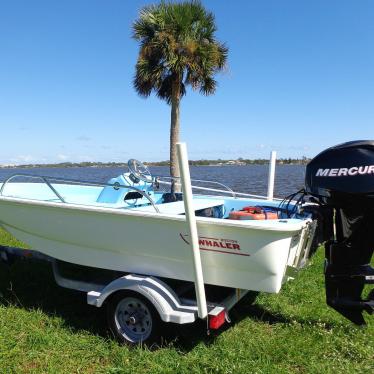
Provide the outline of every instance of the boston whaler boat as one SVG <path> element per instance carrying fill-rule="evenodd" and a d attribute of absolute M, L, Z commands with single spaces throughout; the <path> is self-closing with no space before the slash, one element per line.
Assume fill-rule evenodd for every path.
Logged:
<path fill-rule="evenodd" d="M 86 266 L 193 281 L 189 234 L 186 224 L 184 201 L 170 201 L 170 193 L 160 193 L 154 190 L 155 180 L 144 166 L 131 160 L 130 172 L 112 179 L 103 187 L 94 185 L 68 184 L 63 180 L 20 175 L 11 177 L 1 186 L 0 215 L 1 225 L 10 233 L 39 251 L 57 259 Z M 310 216 L 295 215 L 291 218 L 284 212 L 275 210 L 281 201 L 231 196 L 194 195 L 193 208 L 196 213 L 205 283 L 216 285 L 277 293 L 285 279 L 286 266 L 297 266 L 305 255 L 311 223 Z M 265 206 L 264 213 L 249 213 L 250 207 Z M 266 213 L 270 216 L 279 214 L 279 219 L 263 219 Z M 14 182 L 17 178 L 34 182 Z M 148 173 L 139 171 L 139 166 Z"/>
<path fill-rule="evenodd" d="M 129 171 L 103 184 L 21 174 L 14 175 L 0 184 L 0 225 L 7 231 L 30 246 L 31 251 L 2 247 L 2 259 L 33 253 L 37 257 L 52 261 L 57 284 L 87 292 L 87 302 L 100 308 L 104 303 L 108 305 L 108 319 L 110 327 L 119 340 L 130 343 L 153 340 L 159 333 L 158 328 L 161 322 L 190 323 L 199 318 L 207 318 L 209 328 L 219 328 L 224 322 L 228 312 L 249 290 L 279 293 L 283 283 L 294 276 L 295 271 L 305 265 L 310 252 L 316 225 L 310 210 L 293 196 L 285 201 L 236 193 L 227 188 L 192 187 L 199 193 L 192 195 L 185 144 L 178 144 L 183 194 L 163 191 L 162 186 L 170 186 L 171 178 L 153 176 L 145 165 L 135 160 L 129 160 Z M 114 271 L 117 277 L 105 284 L 63 278 L 57 266 L 64 263 Z M 205 293 L 204 284 L 223 288 L 222 299 L 211 301 Z M 187 297 L 189 285 L 195 290 L 192 297 Z"/>
<path fill-rule="evenodd" d="M 142 294 L 147 300 L 162 299 L 161 304 L 156 306 L 156 310 L 166 309 L 166 313 L 160 313 L 163 321 L 193 322 L 199 310 L 199 317 L 209 312 L 198 308 L 205 296 L 196 286 L 198 301 L 182 307 L 179 295 L 163 281 L 170 279 L 199 283 L 202 290 L 204 284 L 254 291 L 279 292 L 283 283 L 290 277 L 291 271 L 304 265 L 311 245 L 314 228 L 310 213 L 302 214 L 294 201 L 281 205 L 279 200 L 240 195 L 229 189 L 218 188 L 196 187 L 199 192 L 191 198 L 190 207 L 198 234 L 198 264 L 191 254 L 191 245 L 194 239 L 187 221 L 189 216 L 186 211 L 185 193 L 174 194 L 162 192 L 162 185 L 170 185 L 170 179 L 152 176 L 147 167 L 135 160 L 129 160 L 129 172 L 109 180 L 107 184 L 93 183 L 19 174 L 9 178 L 0 185 L 0 223 L 3 228 L 38 252 L 50 258 L 78 265 L 122 272 L 126 274 L 113 284 L 94 287 L 70 282 L 59 282 L 66 286 L 88 291 L 88 302 L 100 307 L 111 294 L 137 283 L 134 278 L 148 290 Z M 148 329 L 144 333 L 120 332 L 120 336 L 129 341 L 147 340 Z M 221 308 L 221 323 L 228 308 Z M 236 292 L 234 296 L 235 301 L 245 294 Z M 142 308 L 152 309 L 148 303 L 143 302 Z M 121 323 L 117 321 L 118 331 L 122 330 Z M 172 302 L 173 306 L 159 307 Z M 132 326 L 139 327 L 133 320 Z M 56 276 L 60 279 L 55 265 Z"/>

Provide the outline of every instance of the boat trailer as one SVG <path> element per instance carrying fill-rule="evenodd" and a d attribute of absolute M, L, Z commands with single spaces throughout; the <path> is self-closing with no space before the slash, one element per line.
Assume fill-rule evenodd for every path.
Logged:
<path fill-rule="evenodd" d="M 159 328 L 159 324 L 169 322 L 179 324 L 185 324 L 194 323 L 198 318 L 198 307 L 196 297 L 194 297 L 194 282 L 184 282 L 180 281 L 175 284 L 167 282 L 168 280 L 155 277 L 135 274 L 123 274 L 119 276 L 118 272 L 114 272 L 110 281 L 102 282 L 78 280 L 64 274 L 64 267 L 74 266 L 77 274 L 79 270 L 86 271 L 86 267 L 62 262 L 35 250 L 30 250 L 16 247 L 0 246 L 0 262 L 10 266 L 16 261 L 28 261 L 47 262 L 51 264 L 56 283 L 62 287 L 86 293 L 88 304 L 97 307 L 107 306 L 108 326 L 115 337 L 122 342 L 135 344 L 144 341 L 152 341 L 157 340 L 155 335 Z M 230 322 L 228 312 L 250 291 L 239 289 L 233 289 L 211 286 L 213 300 L 209 300 L 209 289 L 207 293 L 208 297 L 206 301 L 207 313 L 207 331 L 219 329 L 226 322 Z M 118 334 L 117 329 L 119 323 L 122 327 L 122 333 Z M 95 269 L 96 274 L 100 274 L 101 269 Z M 127 305 L 124 301 L 127 294 L 128 298 Z M 124 323 L 120 323 L 120 318 L 125 319 Z M 221 296 L 217 298 L 217 291 Z"/>
<path fill-rule="evenodd" d="M 308 165 L 306 171 L 305 191 L 321 209 L 323 236 L 326 251 L 325 274 L 326 303 L 354 323 L 359 325 L 366 324 L 362 313 L 374 314 L 374 290 L 370 291 L 366 299 L 361 298 L 365 285 L 374 284 L 374 270 L 370 263 L 374 248 L 374 141 L 360 141 L 346 143 L 326 150 L 315 157 Z M 182 324 L 193 323 L 199 318 L 207 321 L 207 330 L 219 329 L 228 319 L 228 311 L 247 294 L 248 290 L 219 287 L 219 297 L 210 298 L 208 287 L 204 285 L 194 210 L 190 208 L 192 194 L 185 145 L 178 144 L 178 154 L 182 175 L 182 185 L 185 196 L 184 202 L 193 258 L 194 282 L 179 281 L 157 278 L 149 275 L 129 274 L 113 272 L 113 278 L 107 282 L 86 281 L 64 276 L 60 268 L 64 263 L 37 251 L 11 247 L 0 246 L 0 261 L 10 265 L 17 259 L 30 259 L 46 261 L 52 264 L 53 273 L 57 284 L 63 287 L 85 292 L 87 296 L 87 303 L 96 307 L 106 305 L 109 328 L 120 342 L 135 344 L 142 342 L 151 342 L 160 336 L 160 328 L 163 322 Z"/>

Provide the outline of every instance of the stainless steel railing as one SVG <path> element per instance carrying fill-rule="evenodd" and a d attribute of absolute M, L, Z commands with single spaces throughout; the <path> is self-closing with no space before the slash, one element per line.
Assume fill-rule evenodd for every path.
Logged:
<path fill-rule="evenodd" d="M 195 179 L 191 179 L 191 182 L 198 182 L 215 184 L 223 187 L 225 189 L 218 189 L 193 185 L 192 186 L 193 190 L 197 190 L 214 192 L 219 193 L 228 194 L 233 195 L 231 196 L 235 198 L 242 197 L 246 197 L 263 199 L 267 199 L 268 196 L 245 193 L 238 192 L 234 191 L 229 187 L 221 182 L 206 180 Z M 155 176 L 157 183 L 164 184 L 170 186 L 174 180 L 180 187 L 179 177 L 163 176 Z M 283 199 L 276 198 L 272 199 L 276 201 L 280 201 Z M 161 179 L 167 179 L 167 182 Z"/>
<path fill-rule="evenodd" d="M 154 200 L 144 191 L 136 187 L 129 185 L 123 185 L 117 182 L 112 184 L 111 183 L 95 182 L 81 180 L 69 179 L 57 177 L 41 176 L 19 173 L 20 174 L 15 174 L 7 178 L 3 183 L 0 189 L 0 196 L 4 196 L 4 191 L 9 182 L 10 182 L 16 178 L 20 177 L 32 179 L 38 179 L 44 182 L 61 203 L 67 203 L 64 197 L 61 195 L 53 184 L 52 181 L 58 182 L 57 185 L 63 183 L 73 184 L 85 186 L 112 187 L 117 189 L 122 188 L 126 188 L 137 192 L 147 199 L 158 214 L 160 212 Z M 230 194 L 233 198 L 244 197 L 258 198 L 262 199 L 266 198 L 265 196 L 236 192 L 226 185 L 220 182 L 207 180 L 196 179 L 192 179 L 191 182 L 204 183 L 208 183 L 223 187 L 223 189 L 205 187 L 193 185 L 191 188 L 205 192 L 212 192 L 216 194 Z M 180 186 L 180 178 L 168 176 L 154 176 L 154 185 L 158 183 L 170 186 L 174 181 Z M 273 200 L 279 200 L 278 198 Z"/>
<path fill-rule="evenodd" d="M 207 180 L 193 179 L 191 179 L 191 182 L 195 182 L 204 183 L 214 184 L 220 186 L 224 188 L 224 190 L 222 190 L 211 188 L 195 186 L 191 186 L 195 189 L 208 191 L 224 193 L 230 193 L 235 199 L 236 195 L 236 191 L 235 193 L 231 188 L 224 184 L 220 182 Z M 171 185 L 173 181 L 177 181 L 177 185 L 181 185 L 180 181 L 181 177 L 161 176 L 155 176 L 156 180 L 160 183 Z M 166 179 L 170 181 L 171 182 L 164 181 L 161 179 Z"/>
<path fill-rule="evenodd" d="M 14 179 L 19 177 L 42 180 L 51 190 L 62 203 L 66 203 L 66 201 L 56 189 L 52 184 L 51 181 L 55 181 L 64 183 L 80 185 L 84 186 L 111 187 L 118 189 L 120 188 L 124 188 L 133 190 L 137 192 L 147 199 L 153 207 L 157 213 L 161 213 L 160 212 L 154 201 L 147 193 L 140 189 L 136 187 L 129 185 L 122 185 L 117 182 L 112 184 L 110 183 L 93 182 L 78 180 L 61 178 L 57 177 L 38 176 L 34 175 L 19 173 L 21 174 L 15 174 L 7 178 L 3 183 L 0 189 L 0 196 L 5 196 L 3 193 L 6 186 L 10 181 Z"/>

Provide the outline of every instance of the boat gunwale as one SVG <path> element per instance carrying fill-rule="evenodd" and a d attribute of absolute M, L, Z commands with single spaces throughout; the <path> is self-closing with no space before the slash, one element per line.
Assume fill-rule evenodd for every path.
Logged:
<path fill-rule="evenodd" d="M 173 214 L 152 212 L 138 211 L 136 209 L 107 207 L 72 203 L 55 202 L 11 197 L 7 196 L 0 196 L 0 205 L 2 201 L 19 205 L 23 205 L 40 206 L 48 208 L 55 208 L 71 210 L 75 210 L 89 212 L 99 212 L 103 214 L 111 214 L 125 216 L 145 217 L 157 219 L 181 221 L 185 221 L 185 216 L 180 214 Z M 224 220 L 219 218 L 201 217 L 196 217 L 197 222 L 203 224 L 209 224 L 230 227 L 258 229 L 267 231 L 286 232 L 299 232 L 312 219 L 279 219 L 276 223 L 271 220 L 260 220 L 256 221 L 248 220 Z M 224 196 L 225 197 L 214 196 L 217 198 L 239 200 L 248 200 L 243 198 L 235 198 Z M 0 221 L 0 224 L 7 224 L 3 221 Z"/>

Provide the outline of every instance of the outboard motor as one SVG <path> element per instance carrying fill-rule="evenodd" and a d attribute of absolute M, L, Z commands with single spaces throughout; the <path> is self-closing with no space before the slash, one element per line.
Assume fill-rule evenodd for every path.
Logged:
<path fill-rule="evenodd" d="M 329 233 L 325 239 L 325 283 L 327 304 L 356 324 L 366 324 L 361 312 L 365 311 L 372 315 L 374 308 L 374 290 L 371 291 L 366 299 L 362 299 L 362 294 L 365 284 L 374 284 L 374 270 L 370 265 L 374 247 L 374 141 L 352 141 L 332 147 L 320 153 L 306 167 L 306 192 L 314 196 L 324 208 L 325 214 L 330 216 L 323 220 L 330 226 L 324 231 Z"/>

